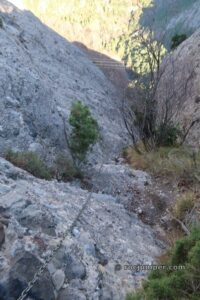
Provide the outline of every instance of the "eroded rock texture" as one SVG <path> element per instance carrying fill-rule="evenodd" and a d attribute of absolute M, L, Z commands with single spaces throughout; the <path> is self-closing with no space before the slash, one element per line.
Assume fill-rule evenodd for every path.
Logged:
<path fill-rule="evenodd" d="M 128 289 L 136 287 L 144 276 L 146 272 L 136 272 L 129 270 L 124 270 L 124 265 L 151 264 L 164 248 L 156 237 L 151 227 L 144 224 L 139 220 L 136 214 L 129 213 L 119 201 L 118 196 L 108 190 L 104 192 L 92 193 L 92 198 L 89 205 L 74 227 L 72 233 L 68 234 L 63 245 L 48 265 L 47 270 L 29 294 L 30 299 L 92 299 L 109 299 L 122 300 Z M 37 179 L 25 172 L 15 167 L 4 159 L 0 159 L 0 210 L 1 218 L 6 218 L 8 225 L 4 226 L 5 234 L 5 239 L 0 252 L 0 300 L 17 299 L 22 289 L 27 286 L 27 281 L 31 279 L 46 257 L 59 241 L 61 233 L 69 227 L 76 217 L 82 206 L 88 198 L 89 192 L 71 183 L 59 183 L 55 181 L 50 182 Z M 129 184 L 136 185 L 136 177 L 129 175 Z M 143 185 L 144 175 L 142 172 L 141 177 L 138 173 L 138 185 Z M 125 167 L 121 165 L 121 174 L 125 173 Z M 111 187 L 116 183 L 112 179 Z M 123 197 L 123 185 L 120 197 Z M 114 171 L 117 167 L 119 173 L 120 166 L 114 167 Z M 101 182 L 96 182 L 100 189 Z M 105 168 L 105 174 L 109 171 Z M 122 181 L 123 176 L 117 183 Z"/>
<path fill-rule="evenodd" d="M 103 157 L 109 158 L 124 146 L 127 136 L 123 124 L 120 111 L 121 100 L 115 88 L 98 68 L 87 57 L 83 52 L 40 22 L 34 15 L 27 11 L 21 11 L 6 1 L 0 1 L 0 9 L 3 26 L 0 30 L 0 63 L 1 67 L 0 80 L 0 153 L 5 152 L 9 147 L 18 150 L 33 150 L 49 160 L 57 154 L 66 150 L 67 146 L 64 133 L 63 118 L 65 122 L 67 130 L 69 129 L 68 118 L 72 103 L 78 99 L 82 101 L 89 106 L 100 127 L 102 139 L 100 144 L 95 147 L 95 155 L 91 156 L 92 161 L 97 161 Z"/>

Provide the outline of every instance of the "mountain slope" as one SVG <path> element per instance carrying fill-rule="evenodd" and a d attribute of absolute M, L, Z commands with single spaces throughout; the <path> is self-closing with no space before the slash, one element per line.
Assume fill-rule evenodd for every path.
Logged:
<path fill-rule="evenodd" d="M 141 25 L 153 28 L 157 34 L 167 31 L 167 38 L 165 45 L 168 49 L 171 43 L 171 39 L 174 34 L 180 34 L 184 33 L 190 36 L 200 25 L 199 11 L 200 7 L 200 0 L 147 0 L 111 0 L 107 1 L 103 0 L 83 0 L 81 1 L 77 0 L 67 1 L 60 0 L 56 2 L 49 0 L 22 0 L 25 7 L 34 13 L 46 24 L 70 40 L 81 42 L 91 49 L 106 53 L 113 57 L 117 55 L 121 59 L 128 63 L 129 52 L 134 45 L 134 38 L 132 41 L 132 33 Z"/>
<path fill-rule="evenodd" d="M 100 127 L 102 138 L 101 145 L 96 147 L 95 157 L 97 161 L 103 156 L 107 158 L 112 157 L 121 150 L 126 139 L 126 134 L 119 109 L 121 101 L 115 88 L 98 68 L 88 59 L 84 53 L 44 25 L 29 12 L 19 10 L 12 5 L 5 1 L 0 1 L 0 9 L 3 26 L 0 30 L 0 42 L 1 46 L 0 61 L 1 66 L 0 83 L 1 100 L 0 105 L 0 153 L 4 152 L 11 147 L 21 150 L 33 150 L 50 159 L 56 153 L 63 151 L 67 148 L 64 133 L 63 118 L 66 123 L 66 127 L 70 129 L 67 122 L 72 103 L 78 99 L 82 101 L 89 106 Z"/>
<path fill-rule="evenodd" d="M 104 51 L 110 51 L 114 53 L 114 45 L 119 36 L 128 30 L 129 21 L 132 11 L 137 8 L 137 1 L 127 0 L 111 0 L 107 1 L 103 0 L 84 0 L 80 1 L 78 0 L 66 1 L 60 0 L 56 2 L 49 0 L 42 1 L 40 0 L 24 0 L 23 2 L 25 6 L 33 12 L 44 22 L 71 41 L 78 41 L 83 43 L 88 47 L 101 52 Z"/>

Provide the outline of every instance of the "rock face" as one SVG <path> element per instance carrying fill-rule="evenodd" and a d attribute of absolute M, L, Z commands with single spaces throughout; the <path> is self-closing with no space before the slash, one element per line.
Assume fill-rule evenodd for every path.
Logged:
<path fill-rule="evenodd" d="M 84 212 L 74 225 L 73 231 L 66 236 L 63 244 L 50 262 L 45 272 L 29 294 L 30 299 L 86 300 L 105 299 L 119 300 L 123 299 L 127 291 L 137 286 L 145 275 L 145 272 L 136 272 L 132 270 L 125 270 L 124 265 L 130 265 L 149 264 L 155 261 L 155 257 L 161 253 L 163 246 L 159 241 L 151 228 L 139 221 L 135 214 L 127 212 L 123 205 L 119 203 L 117 195 L 113 193 L 111 188 L 103 193 L 94 191 L 89 204 Z M 12 300 L 16 299 L 43 262 L 45 258 L 59 242 L 62 232 L 68 229 L 78 214 L 82 206 L 88 200 L 89 192 L 80 188 L 76 185 L 71 183 L 59 183 L 55 181 L 49 182 L 34 178 L 27 173 L 15 167 L 4 159 L 0 158 L 0 214 L 7 217 L 7 226 L 5 226 L 5 240 L 0 251 L 0 300 Z M 128 171 L 123 167 L 113 165 L 114 170 L 118 172 L 121 176 L 117 184 L 123 183 L 123 179 Z M 138 178 L 141 178 L 139 183 L 141 186 L 148 176 L 137 174 Z M 136 185 L 136 177 L 129 176 L 129 184 Z M 111 168 L 105 165 L 105 170 L 102 174 L 112 173 Z M 100 188 L 103 182 L 97 181 L 95 189 Z M 37 226 L 35 220 L 39 219 L 44 218 Z M 116 184 L 112 177 L 110 185 Z M 122 192 L 121 198 L 125 190 L 121 187 Z M 105 181 L 107 177 L 102 175 Z M 31 218 L 27 219 L 28 214 Z"/>
<path fill-rule="evenodd" d="M 140 20 L 141 24 L 147 27 L 153 28 L 157 34 L 162 36 L 164 30 L 165 34 L 165 46 L 170 49 L 171 43 L 171 38 L 176 34 L 185 34 L 189 37 L 199 28 L 200 24 L 200 20 L 199 16 L 200 12 L 200 0 L 154 0 L 150 6 L 144 9 L 143 13 Z"/>
<path fill-rule="evenodd" d="M 158 87 L 158 92 L 157 97 L 161 107 L 161 109 L 166 108 L 164 100 L 169 99 L 170 107 L 175 114 L 173 118 L 176 124 L 178 122 L 186 129 L 188 129 L 191 123 L 198 120 L 191 129 L 187 137 L 187 142 L 192 145 L 199 147 L 200 145 L 200 51 L 200 32 L 199 30 L 184 42 L 172 53 L 168 56 L 163 64 L 165 70 Z"/>
<path fill-rule="evenodd" d="M 100 165 L 96 164 L 89 172 L 90 176 L 90 183 L 92 183 L 94 191 L 103 193 L 108 194 L 114 196 L 119 203 L 123 203 L 126 206 L 131 201 L 134 196 L 134 190 L 137 189 L 141 191 L 144 190 L 145 186 L 149 185 L 151 183 L 151 179 L 149 175 L 145 172 L 138 170 L 134 170 L 124 164 L 104 164 L 99 175 L 99 171 Z"/>
<path fill-rule="evenodd" d="M 178 27 L 180 28 L 181 26 L 181 31 L 184 32 L 189 35 L 199 28 L 200 24 L 199 13 L 200 15 L 200 1 L 198 0 L 194 0 L 190 1 L 185 1 L 185 5 L 183 5 L 182 1 L 179 1 L 178 5 L 182 5 L 180 12 L 173 16 L 169 22 L 167 26 L 167 30 L 171 31 L 173 33 L 177 32 Z M 171 1 L 172 2 L 167 5 L 169 5 L 173 2 Z"/>
<path fill-rule="evenodd" d="M 0 78 L 0 95 L 1 99 L 0 106 L 0 153 L 5 152 L 9 147 L 18 150 L 27 150 L 36 151 L 49 161 L 57 153 L 63 151 L 67 148 L 64 132 L 63 118 L 68 131 L 68 118 L 72 103 L 78 99 L 89 105 L 93 115 L 99 123 L 102 138 L 101 145 L 96 145 L 95 155 L 90 157 L 97 161 L 103 157 L 110 157 L 121 149 L 126 140 L 126 135 L 119 109 L 121 101 L 114 87 L 97 67 L 87 57 L 83 52 L 48 28 L 29 12 L 21 11 L 6 1 L 0 1 L 1 18 L 4 26 L 0 30 L 0 41 L 1 45 L 0 58 L 1 71 Z"/>

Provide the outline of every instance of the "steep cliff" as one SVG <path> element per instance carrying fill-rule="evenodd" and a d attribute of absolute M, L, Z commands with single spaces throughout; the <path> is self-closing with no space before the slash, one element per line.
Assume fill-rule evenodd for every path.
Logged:
<path fill-rule="evenodd" d="M 55 153 L 63 151 L 67 148 L 64 133 L 63 118 L 68 130 L 68 117 L 72 103 L 77 99 L 82 101 L 89 106 L 100 127 L 102 139 L 100 145 L 96 146 L 95 159 L 99 160 L 102 156 L 109 158 L 121 150 L 126 139 L 126 134 L 121 120 L 120 107 L 121 100 L 117 91 L 95 64 L 91 62 L 83 52 L 40 22 L 37 18 L 27 11 L 21 11 L 5 1 L 0 1 L 0 9 L 3 26 L 0 30 L 0 41 L 1 45 L 0 60 L 1 67 L 0 82 L 0 93 L 1 97 L 0 108 L 0 153 L 5 152 L 9 147 L 21 150 L 33 150 L 44 156 L 53 157 Z"/>
<path fill-rule="evenodd" d="M 153 28 L 157 34 L 161 34 L 165 31 L 165 45 L 170 49 L 171 40 L 172 36 L 176 34 L 185 34 L 189 37 L 199 28 L 200 24 L 200 20 L 199 16 L 200 10 L 200 0 L 165 0 L 167 1 L 159 0 L 152 1 L 152 5 L 144 9 L 143 13 L 140 20 L 141 24 L 146 27 L 153 27 Z"/>
<path fill-rule="evenodd" d="M 180 123 L 183 128 L 187 131 L 194 121 L 195 122 L 188 134 L 186 142 L 199 148 L 200 144 L 200 51 L 199 53 L 200 45 L 200 31 L 198 30 L 188 39 L 184 42 L 173 52 L 164 59 L 163 66 L 164 72 L 158 87 L 158 95 L 157 93 L 158 102 L 163 109 L 166 109 L 166 103 L 168 103 L 168 107 L 173 110 L 174 116 L 173 118 L 175 123 Z"/>

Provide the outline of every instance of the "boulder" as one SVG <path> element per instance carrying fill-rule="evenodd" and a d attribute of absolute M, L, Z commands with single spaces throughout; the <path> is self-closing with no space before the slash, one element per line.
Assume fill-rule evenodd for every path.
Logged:
<path fill-rule="evenodd" d="M 80 278 L 81 279 L 85 279 L 86 275 L 86 269 L 83 263 L 76 257 L 70 254 L 66 254 L 64 259 L 65 265 L 65 275 L 68 280 L 76 279 Z"/>
<path fill-rule="evenodd" d="M 65 274 L 62 270 L 58 270 L 53 274 L 52 279 L 53 283 L 57 291 L 59 291 L 63 285 L 65 280 Z"/>
<path fill-rule="evenodd" d="M 20 295 L 22 291 L 26 288 L 29 281 L 32 280 L 35 274 L 41 266 L 42 264 L 35 256 L 30 253 L 25 252 L 22 257 L 15 263 L 10 271 L 9 276 L 9 281 L 8 285 L 9 289 L 9 295 L 17 299 Z M 51 278 L 48 271 L 45 271 L 42 275 L 40 279 L 35 283 L 33 287 L 28 294 L 28 295 L 36 300 L 55 300 L 53 285 Z"/>

